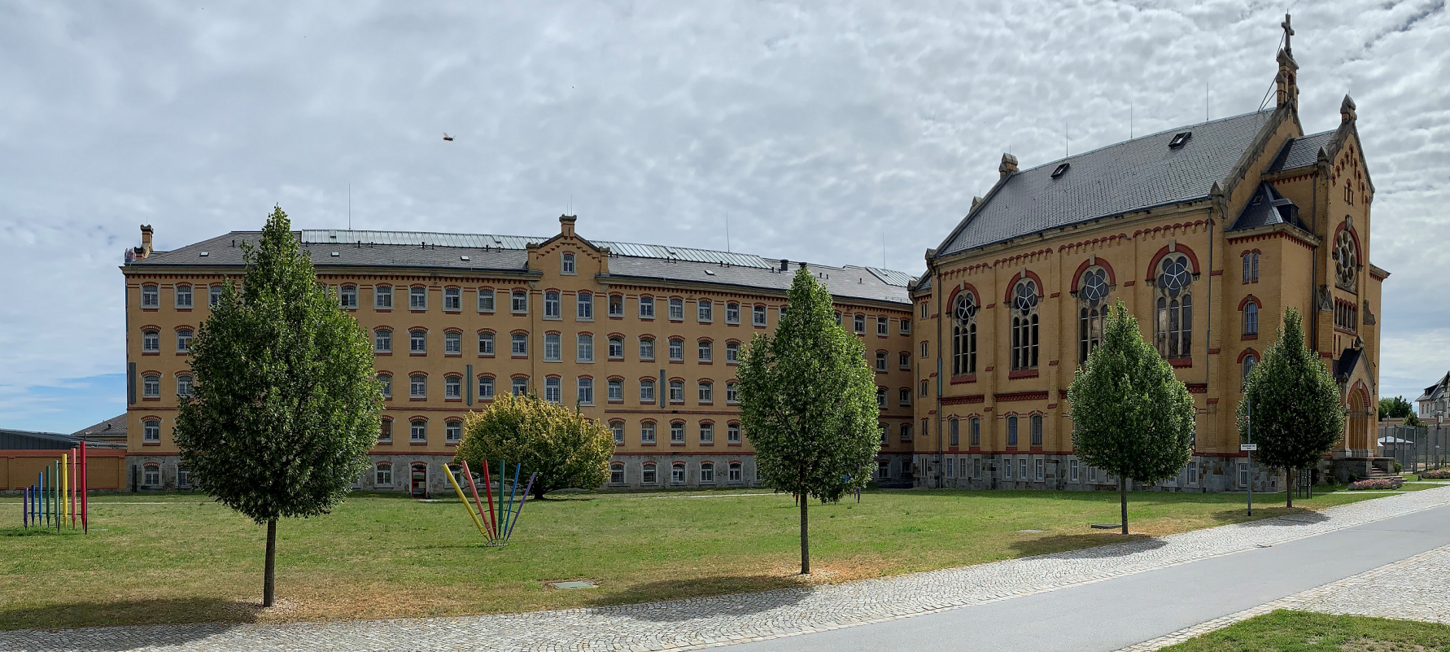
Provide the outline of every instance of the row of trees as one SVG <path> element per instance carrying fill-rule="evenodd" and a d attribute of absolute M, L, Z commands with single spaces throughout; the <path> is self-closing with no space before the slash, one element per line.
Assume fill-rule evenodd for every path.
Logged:
<path fill-rule="evenodd" d="M 368 465 L 368 452 L 376 441 L 382 404 L 367 334 L 317 280 L 310 260 L 300 251 L 286 215 L 278 208 L 270 215 L 256 247 L 243 243 L 246 274 L 240 289 L 228 285 L 192 343 L 193 394 L 181 402 L 174 440 L 199 489 L 268 528 L 263 606 L 273 605 L 277 519 L 318 516 L 333 510 Z M 836 324 L 830 293 L 804 268 L 797 272 L 788 295 L 790 308 L 772 335 L 758 335 L 742 352 L 738 371 L 742 426 L 750 434 L 761 483 L 799 498 L 801 573 L 810 573 L 808 506 L 811 500 L 834 501 L 869 483 L 879 449 L 874 376 L 859 339 Z M 1127 534 L 1127 483 L 1152 483 L 1177 475 L 1191 457 L 1195 409 L 1186 388 L 1152 346 L 1142 339 L 1137 322 L 1119 301 L 1105 323 L 1102 343 L 1077 373 L 1070 388 L 1076 454 L 1085 462 L 1119 477 L 1123 532 Z M 1339 437 L 1344 423 L 1337 386 L 1322 363 L 1305 347 L 1300 315 L 1290 309 L 1275 343 L 1251 374 L 1239 414 L 1241 428 L 1249 427 L 1246 405 L 1254 405 L 1253 431 L 1262 464 L 1292 471 L 1314 463 Z M 538 474 L 534 496 L 565 487 L 594 487 L 604 483 L 614 446 L 608 427 L 533 396 L 499 396 L 487 410 L 470 416 L 455 459 L 479 468 L 485 460 L 509 459 Z"/>

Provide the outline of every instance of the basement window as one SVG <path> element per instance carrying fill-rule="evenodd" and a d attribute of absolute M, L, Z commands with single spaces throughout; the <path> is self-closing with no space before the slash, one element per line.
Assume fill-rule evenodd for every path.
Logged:
<path fill-rule="evenodd" d="M 1051 174 L 1051 178 L 1055 179 L 1059 178 L 1065 174 L 1070 167 L 1070 163 L 1065 162 L 1059 165 Z"/>
<path fill-rule="evenodd" d="M 1169 144 L 1170 149 L 1176 149 L 1184 146 L 1192 136 L 1191 132 L 1180 132 L 1173 137 Z"/>

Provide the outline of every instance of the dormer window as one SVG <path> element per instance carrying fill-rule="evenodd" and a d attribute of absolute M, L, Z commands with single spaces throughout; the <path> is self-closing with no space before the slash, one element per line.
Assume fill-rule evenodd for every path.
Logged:
<path fill-rule="evenodd" d="M 1170 149 L 1177 149 L 1183 147 L 1189 140 L 1192 136 L 1191 132 L 1181 132 L 1174 135 L 1169 144 Z"/>
<path fill-rule="evenodd" d="M 1065 162 L 1056 167 L 1056 169 L 1051 173 L 1051 178 L 1055 179 L 1059 178 L 1065 174 L 1070 167 L 1070 163 Z"/>
<path fill-rule="evenodd" d="M 570 275 L 576 274 L 575 254 L 571 253 L 562 253 L 562 273 Z"/>

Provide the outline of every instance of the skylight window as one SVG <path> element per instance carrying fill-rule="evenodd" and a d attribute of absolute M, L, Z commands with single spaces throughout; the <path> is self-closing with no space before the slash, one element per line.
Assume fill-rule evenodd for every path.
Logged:
<path fill-rule="evenodd" d="M 1061 177 L 1067 172 L 1070 167 L 1070 163 L 1064 162 L 1058 166 L 1051 174 L 1051 178 L 1056 179 Z"/>
<path fill-rule="evenodd" d="M 1192 136 L 1192 132 L 1180 132 L 1173 137 L 1169 144 L 1170 149 L 1176 149 L 1184 146 Z"/>

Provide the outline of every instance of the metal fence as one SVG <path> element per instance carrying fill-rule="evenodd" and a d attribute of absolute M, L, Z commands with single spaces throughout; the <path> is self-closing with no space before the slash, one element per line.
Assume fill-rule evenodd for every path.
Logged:
<path fill-rule="evenodd" d="M 1393 458 L 1401 464 L 1403 471 L 1412 472 L 1443 468 L 1450 465 L 1450 424 L 1437 424 L 1428 426 L 1414 427 L 1400 425 L 1388 426 L 1379 429 L 1379 446 L 1380 456 Z"/>

